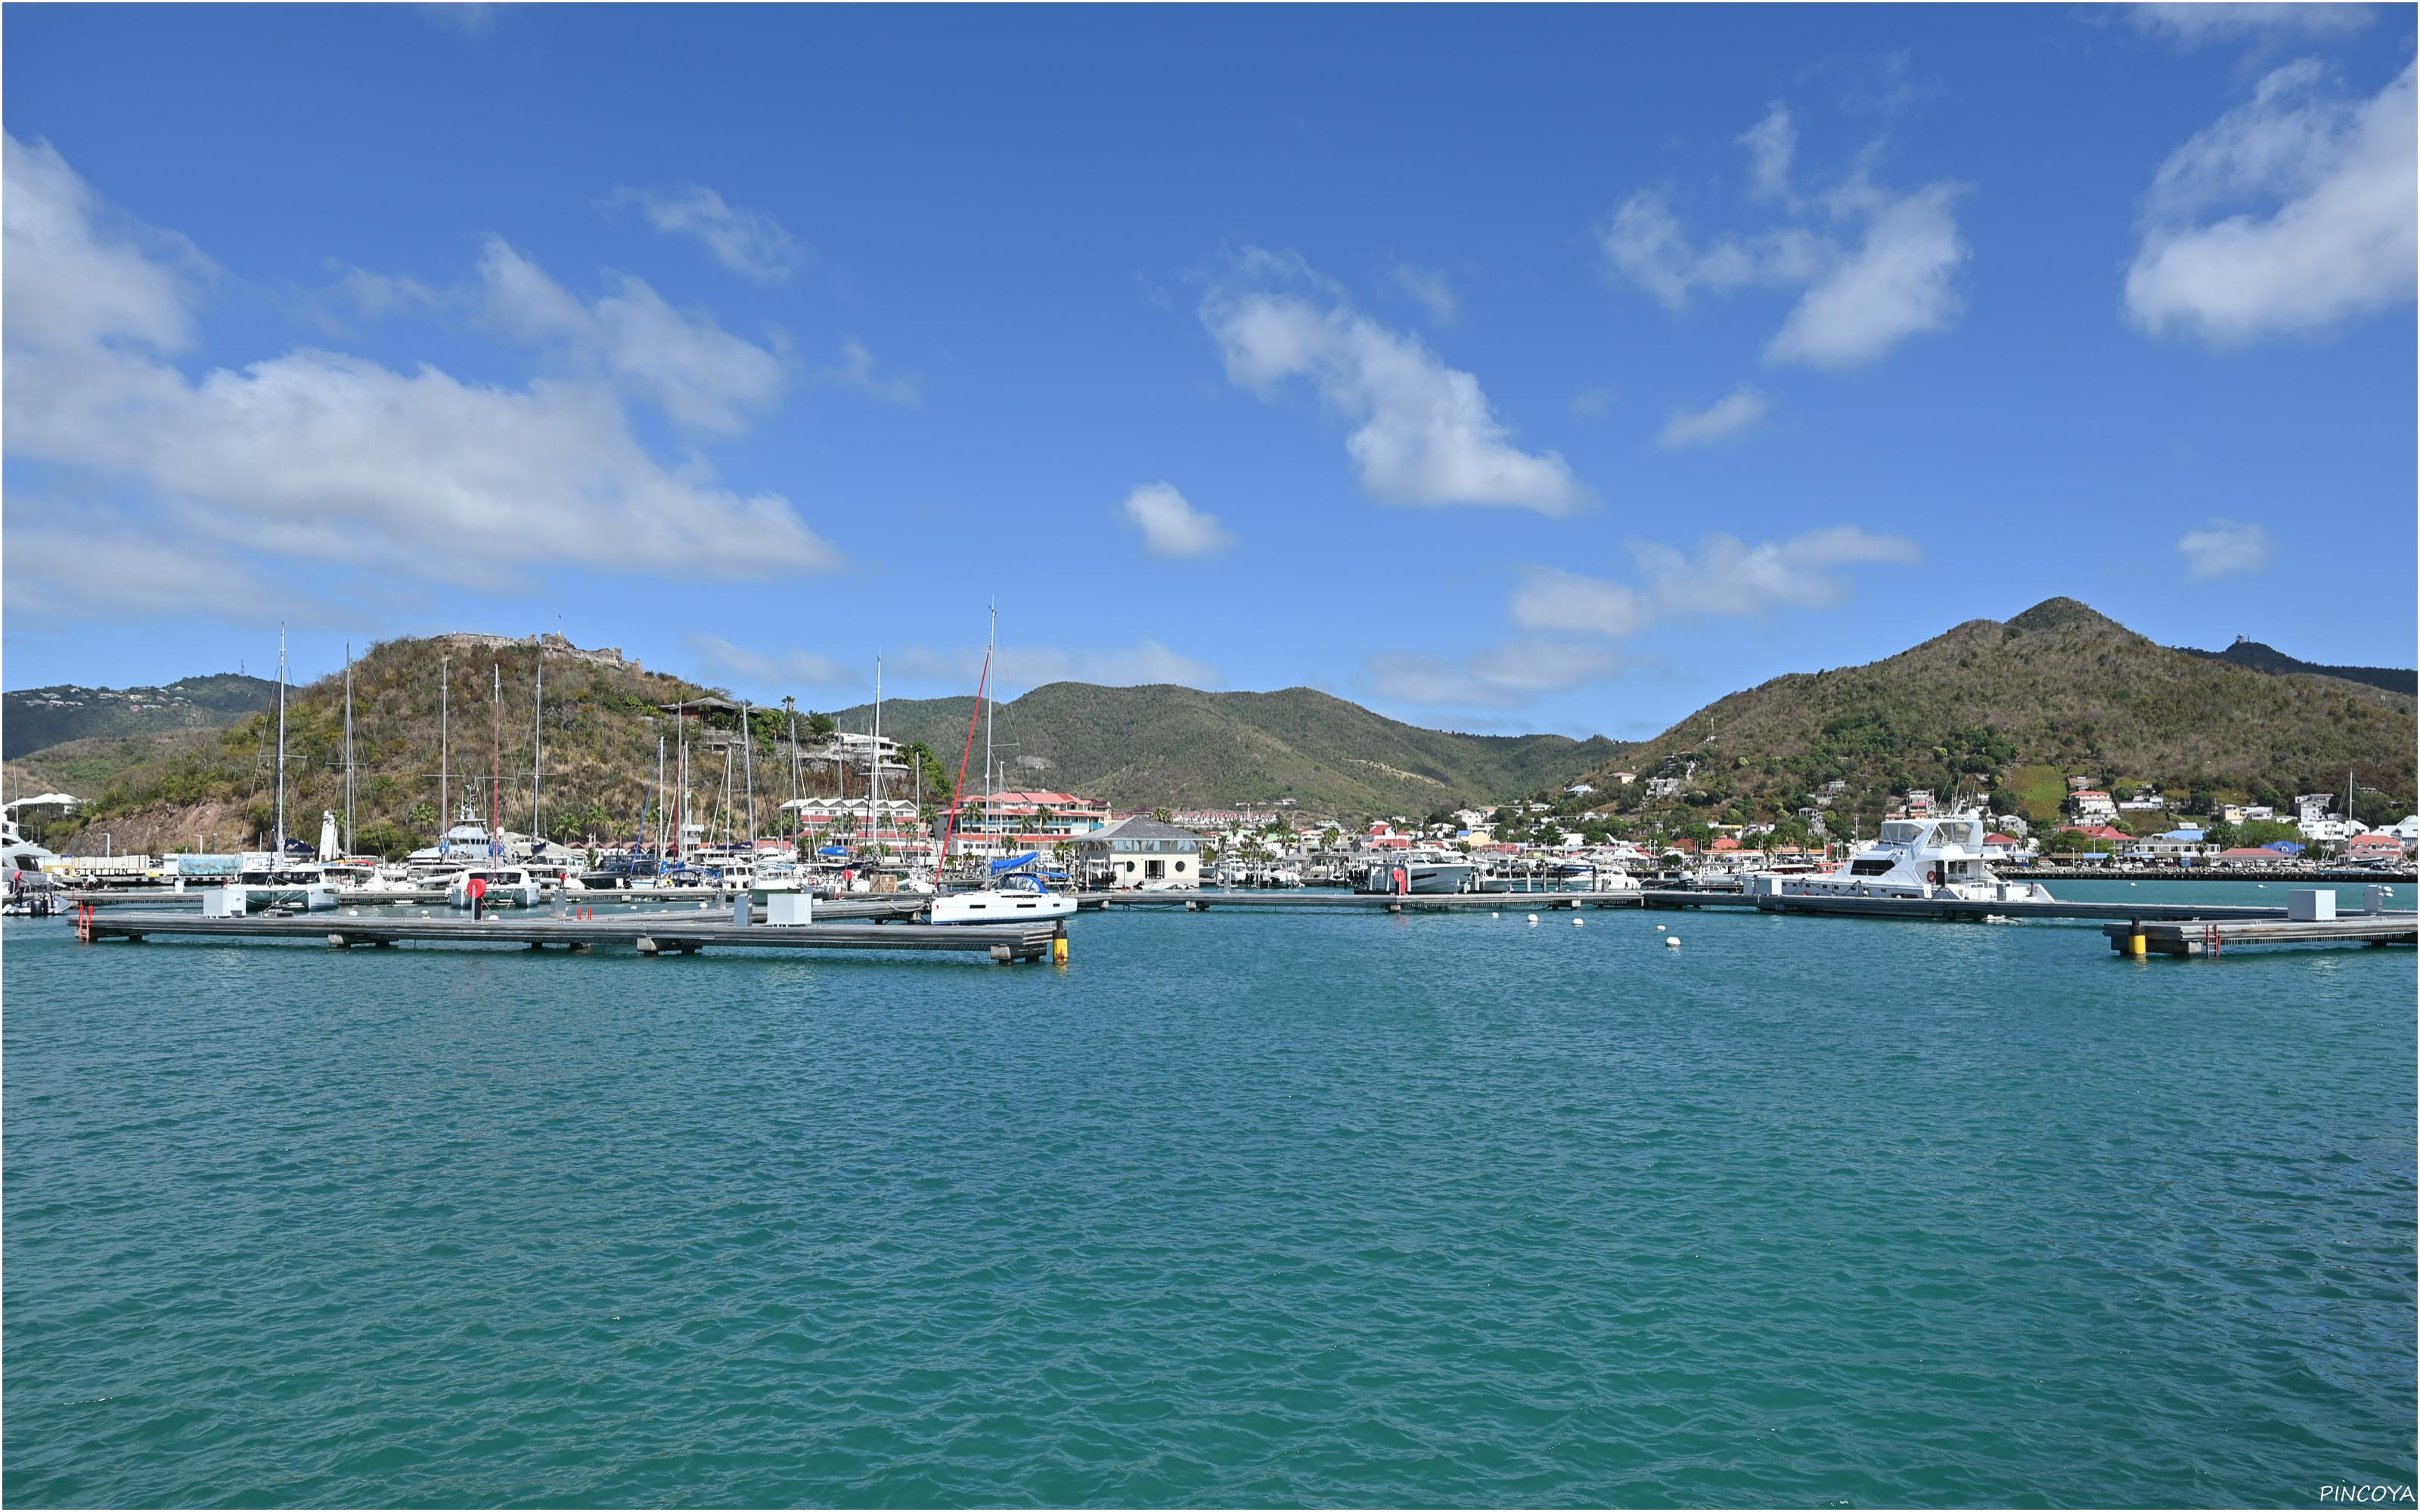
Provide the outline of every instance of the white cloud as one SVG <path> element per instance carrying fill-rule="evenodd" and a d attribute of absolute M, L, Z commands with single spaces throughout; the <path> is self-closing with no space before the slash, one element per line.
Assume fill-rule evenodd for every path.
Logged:
<path fill-rule="evenodd" d="M 1530 454 L 1517 449 L 1471 374 L 1450 368 L 1417 336 L 1388 330 L 1341 302 L 1324 308 L 1295 294 L 1218 291 L 1204 300 L 1200 316 L 1221 347 L 1230 382 L 1268 398 L 1290 378 L 1308 378 L 1329 406 L 1357 424 L 1346 443 L 1366 495 L 1381 502 L 1418 505 L 1476 504 L 1524 507 L 1558 515 L 1579 505 L 1587 494 L 1558 453 Z M 1282 259 L 1263 254 L 1245 259 L 1247 269 L 1282 265 Z"/>
<path fill-rule="evenodd" d="M 1669 417 L 1659 437 L 1659 443 L 1667 447 L 1701 446 L 1724 439 L 1758 422 L 1768 412 L 1770 406 L 1764 395 L 1750 385 L 1743 384 L 1704 410 L 1698 412 L 1675 412 Z"/>
<path fill-rule="evenodd" d="M 1365 679 L 1375 695 L 1403 703 L 1485 708 L 1512 708 L 1527 705 L 1540 697 L 1620 676 L 1633 666 L 1633 658 L 1601 646 L 1565 640 L 1528 639 L 1481 648 L 1459 659 L 1419 653 L 1389 653 L 1372 656 L 1365 665 Z"/>
<path fill-rule="evenodd" d="M 1600 245 L 1614 271 L 1637 284 L 1669 311 L 1684 310 L 1693 290 L 1701 287 L 1720 295 L 1749 286 L 1787 287 L 1807 284 L 1838 260 L 1840 250 L 1828 240 L 1802 228 L 1781 228 L 1745 239 L 1727 234 L 1700 249 L 1692 245 L 1686 230 L 1671 208 L 1669 192 L 1645 189 L 1628 197 L 1600 234 Z"/>
<path fill-rule="evenodd" d="M 1419 268 L 1395 258 L 1390 264 L 1390 273 L 1399 289 L 1427 310 L 1433 318 L 1440 324 L 1452 324 L 1458 316 L 1458 301 L 1444 270 Z"/>
<path fill-rule="evenodd" d="M 613 291 L 586 307 L 502 239 L 489 239 L 479 266 L 485 313 L 502 330 L 533 342 L 555 344 L 582 366 L 600 368 L 624 388 L 658 405 L 676 423 L 691 430 L 732 436 L 747 428 L 747 412 L 768 409 L 779 398 L 783 378 L 782 362 L 770 352 L 721 330 L 708 314 L 677 312 L 643 281 L 624 275 L 608 275 Z"/>
<path fill-rule="evenodd" d="M 2265 529 L 2257 524 L 2245 524 L 2220 517 L 2179 537 L 2175 549 L 2184 558 L 2188 579 L 2202 580 L 2265 568 L 2273 557 L 2273 542 Z"/>
<path fill-rule="evenodd" d="M 1586 419 L 1601 418 L 1610 413 L 1618 402 L 1619 393 L 1612 387 L 1600 385 L 1583 391 L 1573 398 L 1569 407 L 1574 415 Z"/>
<path fill-rule="evenodd" d="M 2131 318 L 2153 335 L 2186 332 L 2220 347 L 2270 336 L 2318 332 L 2357 315 L 2411 301 L 2420 249 L 2420 159 L 2412 65 L 2367 101 L 2322 93 L 2323 71 L 2315 60 L 2303 60 L 2273 70 L 2257 85 L 2253 99 L 2191 138 L 2162 165 L 2147 197 L 2142 243 L 2128 271 L 2125 293 Z"/>
<path fill-rule="evenodd" d="M 277 616 L 296 625 L 325 625 L 341 622 L 338 612 L 309 582 L 273 579 L 257 565 L 218 543 L 172 539 L 114 511 L 87 506 L 22 505 L 12 499 L 7 508 L 4 593 L 10 620 L 77 622 L 98 617 L 123 618 L 131 611 L 256 624 L 263 605 L 274 604 Z M 96 552 L 95 542 L 107 542 L 106 550 Z"/>
<path fill-rule="evenodd" d="M 2316 36 L 2341 35 L 2365 28 L 2372 21 L 2371 8 L 2366 5 L 2315 3 L 2260 3 L 2257 0 L 2242 0 L 2238 3 L 2140 3 L 2124 7 L 2124 14 L 2139 29 L 2190 44 L 2275 33 L 2295 33 Z"/>
<path fill-rule="evenodd" d="M 762 284 L 782 283 L 808 263 L 807 252 L 770 213 L 730 206 L 716 190 L 694 184 L 682 184 L 669 191 L 626 187 L 618 189 L 603 203 L 609 208 L 635 207 L 659 232 L 696 237 L 725 268 Z"/>
<path fill-rule="evenodd" d="M 1141 532 L 1146 551 L 1164 558 L 1191 558 L 1214 555 L 1234 545 L 1235 537 L 1216 517 L 1196 509 L 1173 486 L 1163 481 L 1136 487 L 1119 509 L 1125 521 Z"/>
<path fill-rule="evenodd" d="M 1904 537 L 1871 534 L 1851 525 L 1810 532 L 1784 542 L 1751 545 L 1723 533 L 1704 537 L 1694 558 L 1660 544 L 1634 540 L 1630 546 L 1641 580 L 1634 586 L 1548 566 L 1531 570 L 1514 591 L 1511 618 L 1525 629 L 1625 638 L 1663 620 L 1692 617 L 1757 617 L 1779 608 L 1830 608 L 1848 599 L 1854 585 L 1836 568 L 1861 563 L 1916 564 L 1923 560 L 1919 547 Z"/>
<path fill-rule="evenodd" d="M 775 655 L 754 652 L 710 634 L 691 633 L 683 635 L 681 644 L 696 661 L 706 680 L 745 687 L 780 696 L 782 689 L 798 687 L 831 689 L 871 688 L 874 670 L 870 663 L 861 667 L 845 664 L 816 653 L 798 649 Z"/>
<path fill-rule="evenodd" d="M 569 565 L 686 578 L 757 579 L 837 565 L 837 554 L 775 494 L 739 495 L 720 486 L 700 458 L 670 471 L 645 452 L 612 388 L 584 378 L 535 380 L 523 388 L 464 382 L 427 364 L 406 373 L 342 353 L 305 349 L 192 378 L 163 358 L 187 342 L 192 308 L 173 269 L 145 256 L 134 236 L 107 230 L 88 189 L 46 147 L 28 148 L 7 139 L 5 398 L 0 398 L 7 454 L 141 486 L 149 502 L 150 539 L 181 538 L 450 581 L 503 582 L 528 569 Z M 647 311 L 611 316 L 582 309 L 518 257 L 515 314 L 540 331 L 576 318 L 622 332 L 606 344 L 644 345 Z"/>
<path fill-rule="evenodd" d="M 1749 198 L 1780 202 L 1785 222 L 1750 235 L 1725 233 L 1699 244 L 1675 212 L 1668 188 L 1641 189 L 1625 199 L 1597 235 L 1609 271 L 1677 314 L 1699 289 L 1719 295 L 1751 287 L 1806 290 L 1764 351 L 1767 362 L 1838 369 L 1869 363 L 1910 336 L 1947 328 L 1961 312 L 1953 278 L 1969 255 L 1953 215 L 1960 186 L 1943 179 L 1903 193 L 1879 188 L 1861 168 L 1829 193 L 1805 199 L 1789 189 L 1797 134 L 1786 106 L 1778 102 L 1740 139 L 1750 156 Z"/>
<path fill-rule="evenodd" d="M 26 146 L 10 135 L 0 142 L 0 176 L 8 186 L 0 204 L 8 256 L 7 329 L 10 343 L 61 350 L 98 346 L 105 339 L 136 343 L 162 352 L 180 352 L 191 343 L 190 285 L 203 266 L 186 243 L 120 224 L 47 141 Z M 164 261 L 147 255 L 137 239 L 162 243 L 183 254 Z"/>
<path fill-rule="evenodd" d="M 438 26 L 458 31 L 466 36 L 483 35 L 493 23 L 499 6 L 475 0 L 437 0 L 437 3 L 422 3 L 414 8 L 424 19 Z"/>
<path fill-rule="evenodd" d="M 1862 242 L 1811 285 L 1766 347 L 1767 360 L 1837 370 L 1869 363 L 1909 336 L 1947 329 L 1962 307 L 1951 279 L 1969 254 L 1951 211 L 1958 187 L 1938 182 L 1903 196 L 1875 195 Z"/>
<path fill-rule="evenodd" d="M 880 376 L 875 357 L 861 340 L 853 336 L 843 339 L 840 362 L 815 369 L 810 376 L 811 382 L 851 390 L 884 403 L 912 408 L 922 404 L 923 380 L 914 374 Z"/>
<path fill-rule="evenodd" d="M 1752 197 L 1762 199 L 1787 199 L 1790 194 L 1790 177 L 1797 147 L 1797 131 L 1792 116 L 1785 103 L 1776 100 L 1769 108 L 1767 115 L 1737 140 L 1749 156 L 1749 191 Z"/>

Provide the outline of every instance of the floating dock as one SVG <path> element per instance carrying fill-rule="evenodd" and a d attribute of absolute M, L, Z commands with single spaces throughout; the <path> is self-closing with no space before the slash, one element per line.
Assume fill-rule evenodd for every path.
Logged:
<path fill-rule="evenodd" d="M 2323 944 L 2420 945 L 2420 914 L 2400 913 L 2346 915 L 2325 919 L 2291 920 L 2283 919 L 2108 923 L 2102 927 L 2113 951 L 2136 956 L 2157 953 L 2175 957 L 2215 956 L 2248 946 Z"/>
<path fill-rule="evenodd" d="M 410 942 L 589 949 L 600 945 L 629 946 L 643 955 L 693 954 L 708 947 L 785 950 L 813 949 L 892 952 L 973 951 L 1000 962 L 1066 961 L 1065 935 L 1055 923 L 972 926 L 851 921 L 786 925 L 741 924 L 728 912 L 607 913 L 586 918 L 556 918 L 538 911 L 499 911 L 476 921 L 462 914 L 425 918 L 391 914 L 349 916 L 341 912 L 209 918 L 192 913 L 80 915 L 76 922 L 80 939 L 138 942 L 151 936 L 191 936 L 244 941 L 305 940 L 335 948 L 396 946 Z"/>
<path fill-rule="evenodd" d="M 2285 921 L 2289 915 L 2287 906 L 2198 903 L 2071 901 L 2031 902 L 1932 898 L 1784 896 L 1650 888 L 1643 896 L 1650 908 L 1691 908 L 1722 907 L 1839 917 L 1977 920 L 2039 918 L 2120 921 Z M 2407 911 L 2382 916 L 2409 920 L 2416 916 Z"/>
<path fill-rule="evenodd" d="M 1375 894 L 1312 891 L 1165 891 L 1080 895 L 1078 908 L 1169 908 L 1190 912 L 1234 909 L 1269 912 L 1335 909 L 1388 913 L 1421 912 L 1528 911 L 1639 906 L 1643 894 L 1635 889 L 1617 892 L 1443 893 Z"/>

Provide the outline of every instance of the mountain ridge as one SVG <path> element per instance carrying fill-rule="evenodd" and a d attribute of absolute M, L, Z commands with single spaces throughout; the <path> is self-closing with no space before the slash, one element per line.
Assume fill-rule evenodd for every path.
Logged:
<path fill-rule="evenodd" d="M 1892 656 L 1857 666 L 1786 674 L 1709 703 L 1629 752 L 1625 765 L 1642 775 L 1681 775 L 1687 802 L 1708 810 L 1745 807 L 1786 813 L 1807 806 L 1819 785 L 1843 782 L 1841 808 L 1871 820 L 1894 793 L 1990 789 L 2024 795 L 2027 818 L 2055 819 L 2068 774 L 2189 789 L 2197 785 L 2273 797 L 2340 787 L 2346 766 L 2360 767 L 2370 784 L 2409 802 L 2414 776 L 2415 702 L 2408 696 L 2335 676 L 2270 673 L 2164 647 L 2071 598 L 2053 597 L 2004 622 L 1969 620 Z"/>
<path fill-rule="evenodd" d="M 2408 695 L 2420 694 L 2420 671 L 2383 667 L 2318 664 L 2298 659 L 2263 642 L 2241 636 L 2224 651 L 2208 651 L 2183 646 L 2171 648 L 2188 656 L 2229 662 L 2254 671 L 2275 674 L 2322 675 L 2356 682 Z"/>
<path fill-rule="evenodd" d="M 1582 740 L 1558 734 L 1490 735 L 1436 730 L 1395 720 L 1331 694 L 1301 687 L 1261 692 L 1211 692 L 1167 684 L 1124 687 L 1065 682 L 1041 685 L 994 710 L 995 739 L 1006 785 L 1073 791 L 1120 806 L 1232 807 L 1293 801 L 1299 806 L 1360 812 L 1432 811 L 1510 797 L 1576 773 L 1627 748 L 1600 735 Z M 976 702 L 970 694 L 938 699 L 886 701 L 881 711 L 886 737 L 926 744 L 954 779 Z M 872 705 L 859 704 L 831 714 L 847 730 L 870 729 Z M 982 732 L 977 730 L 969 782 L 980 785 Z"/>

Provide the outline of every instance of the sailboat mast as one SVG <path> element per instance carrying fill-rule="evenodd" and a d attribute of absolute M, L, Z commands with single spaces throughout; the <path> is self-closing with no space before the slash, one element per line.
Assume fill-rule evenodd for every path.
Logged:
<path fill-rule="evenodd" d="M 534 720 L 532 837 L 534 841 L 542 837 L 539 799 L 542 764 L 543 669 L 544 647 L 541 643 L 537 662 Z"/>
<path fill-rule="evenodd" d="M 799 767 L 799 754 L 798 747 L 795 697 L 785 696 L 784 702 L 787 724 L 787 734 L 791 785 L 791 803 L 795 806 L 800 796 Z M 793 815 L 793 848 L 797 848 L 799 825 L 802 822 L 802 810 L 793 806 L 789 810 Z"/>
<path fill-rule="evenodd" d="M 752 784 L 752 704 L 743 703 L 742 742 L 743 777 L 746 794 L 748 839 L 752 851 L 756 840 L 756 815 L 754 807 Z"/>
<path fill-rule="evenodd" d="M 346 647 L 344 758 L 345 771 L 345 809 L 346 812 L 344 848 L 346 855 L 354 854 L 355 806 L 353 741 L 352 733 L 353 694 L 352 660 L 348 641 Z"/>
<path fill-rule="evenodd" d="M 995 817 L 995 801 L 993 792 L 993 716 L 996 709 L 996 696 L 985 700 L 985 822 L 988 833 Z M 985 681 L 987 687 L 987 669 L 996 656 L 997 631 L 997 610 L 995 603 L 990 606 Z"/>
<path fill-rule="evenodd" d="M 936 885 L 939 884 L 948 863 L 949 849 L 973 742 L 976 722 L 988 681 L 989 657 L 987 654 L 982 675 L 979 682 L 977 709 L 970 709 L 970 723 L 960 766 L 941 838 L 941 847 L 936 869 Z"/>
<path fill-rule="evenodd" d="M 869 801 L 869 827 L 874 847 L 878 855 L 880 848 L 879 808 L 881 797 L 880 766 L 882 683 L 881 672 L 881 658 L 877 654 Z"/>
<path fill-rule="evenodd" d="M 678 790 L 671 834 L 674 854 L 682 856 L 685 838 L 681 831 L 685 824 L 689 799 L 686 732 L 686 701 L 676 708 L 676 728 L 677 748 L 675 767 L 675 779 Z"/>
<path fill-rule="evenodd" d="M 653 805 L 652 824 L 647 827 L 655 841 L 655 856 L 659 864 L 664 853 L 662 840 L 664 819 L 663 795 L 664 738 L 659 732 L 655 781 L 652 795 Z"/>
<path fill-rule="evenodd" d="M 278 745 L 276 764 L 275 827 L 275 853 L 277 863 L 282 865 L 284 860 L 286 825 L 285 821 L 286 779 L 285 745 L 287 695 L 287 656 L 285 625 L 281 622 L 278 667 Z"/>
<path fill-rule="evenodd" d="M 501 856 L 501 664 L 491 663 L 491 714 L 493 724 L 491 753 L 491 816 L 489 852 L 491 856 Z"/>
<path fill-rule="evenodd" d="M 441 855 L 448 854 L 447 833 L 451 825 L 449 779 L 450 732 L 450 691 L 449 681 L 450 662 L 441 659 L 441 798 L 438 846 Z"/>

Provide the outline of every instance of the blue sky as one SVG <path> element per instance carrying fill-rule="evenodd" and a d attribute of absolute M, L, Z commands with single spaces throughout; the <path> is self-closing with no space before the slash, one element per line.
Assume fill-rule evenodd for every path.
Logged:
<path fill-rule="evenodd" d="M 1881 657 L 1959 623 L 2069 594 L 2165 642 L 2218 645 L 2243 632 L 2315 660 L 2412 664 L 2415 613 L 2413 12 L 2411 8 L 1179 9 L 71 7 L 6 11 L 6 684 L 129 683 L 271 662 L 281 618 L 306 676 L 374 639 L 448 628 L 566 633 L 752 695 L 838 707 L 868 694 L 877 649 L 893 694 L 970 691 L 988 598 L 1001 601 L 1003 691 L 1063 676 L 1252 689 L 1311 684 L 1427 725 L 1646 736 L 1712 698 L 1779 673 Z"/>

